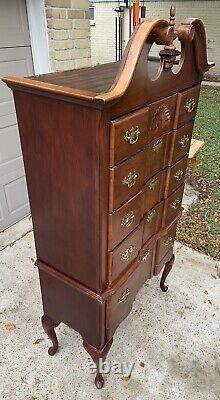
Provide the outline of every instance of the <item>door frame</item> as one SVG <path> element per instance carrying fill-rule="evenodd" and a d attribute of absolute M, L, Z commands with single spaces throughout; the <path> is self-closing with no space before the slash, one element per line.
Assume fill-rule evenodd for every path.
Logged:
<path fill-rule="evenodd" d="M 48 36 L 47 32 L 46 17 L 45 9 L 44 0 L 26 0 L 26 4 L 30 36 L 33 61 L 34 71 L 36 75 L 51 72 L 49 54 Z"/>

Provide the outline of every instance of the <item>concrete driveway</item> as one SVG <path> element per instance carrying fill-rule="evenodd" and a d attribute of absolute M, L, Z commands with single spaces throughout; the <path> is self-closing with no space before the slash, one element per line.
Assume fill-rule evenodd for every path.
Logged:
<path fill-rule="evenodd" d="M 66 400 L 73 399 L 84 400 L 88 399 L 107 400 L 141 400 L 145 399 L 154 400 L 220 400 L 220 369 L 219 364 L 220 346 L 219 311 L 220 295 L 219 286 L 220 268 L 216 261 L 177 243 L 175 247 L 176 260 L 173 270 L 168 279 L 170 290 L 166 293 L 162 293 L 159 287 L 159 278 L 155 278 L 145 284 L 138 295 L 134 304 L 132 313 L 119 327 L 114 337 L 114 342 L 108 357 L 108 361 L 117 361 L 136 362 L 130 379 L 125 379 L 120 375 L 108 374 L 104 389 L 98 391 L 93 384 L 94 376 L 89 373 L 88 366 L 89 357 L 83 348 L 81 336 L 63 324 L 57 328 L 60 350 L 53 358 L 47 354 L 49 342 L 42 329 L 40 322 L 42 311 L 37 268 L 34 266 L 35 252 L 32 232 L 28 232 L 24 237 L 0 251 L 1 274 L 0 279 L 0 337 L 1 341 L 0 354 L 0 399 L 21 400 Z"/>

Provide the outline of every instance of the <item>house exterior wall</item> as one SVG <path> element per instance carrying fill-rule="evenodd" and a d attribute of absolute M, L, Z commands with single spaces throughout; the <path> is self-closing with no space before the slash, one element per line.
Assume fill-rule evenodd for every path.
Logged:
<path fill-rule="evenodd" d="M 177 11 L 176 12 L 177 24 L 188 17 L 197 17 L 201 19 L 205 25 L 207 38 L 208 57 L 210 61 L 214 61 L 217 65 L 210 70 L 210 75 L 220 79 L 220 31 L 219 27 L 220 9 L 220 1 L 201 1 L 176 0 L 175 3 Z M 94 26 L 91 26 L 91 40 L 92 62 L 94 64 L 115 61 L 115 19 L 116 13 L 113 9 L 118 5 L 118 1 L 93 0 L 95 12 Z M 145 1 L 146 11 L 146 18 L 150 19 L 159 17 L 168 19 L 171 1 Z M 126 45 L 128 38 L 128 25 L 129 15 L 128 10 L 124 8 L 123 16 L 124 20 L 124 45 Z M 119 5 L 125 5 L 122 0 Z M 153 53 L 155 56 L 155 49 Z"/>
<path fill-rule="evenodd" d="M 45 5 L 48 36 L 49 54 L 51 71 L 59 71 L 90 66 L 91 64 L 90 26 L 88 16 L 88 10 L 89 4 L 88 0 L 45 0 Z"/>

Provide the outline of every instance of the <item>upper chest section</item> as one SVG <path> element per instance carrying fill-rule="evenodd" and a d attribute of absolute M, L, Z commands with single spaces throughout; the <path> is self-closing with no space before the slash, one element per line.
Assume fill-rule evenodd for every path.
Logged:
<path fill-rule="evenodd" d="M 158 153 L 164 145 L 162 141 L 157 139 L 164 134 L 182 126 L 195 118 L 199 95 L 200 85 L 199 85 L 152 103 L 148 106 L 116 119 L 113 119 L 110 124 L 110 166 L 112 167 L 119 164 L 145 148 L 151 143 L 153 143 L 152 151 Z"/>

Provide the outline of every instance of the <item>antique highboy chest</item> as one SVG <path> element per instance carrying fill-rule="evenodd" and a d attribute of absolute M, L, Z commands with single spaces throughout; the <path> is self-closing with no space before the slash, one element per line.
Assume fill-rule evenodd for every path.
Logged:
<path fill-rule="evenodd" d="M 105 358 L 111 346 L 115 330 L 130 311 L 137 292 L 145 281 L 160 273 L 165 265 L 161 280 L 161 289 L 166 292 L 165 280 L 174 262 L 173 247 L 177 224 L 181 214 L 181 207 L 188 154 L 203 73 L 213 65 L 207 62 L 205 33 L 203 23 L 197 19 L 189 19 L 175 28 L 175 9 L 171 7 L 169 22 L 161 19 L 144 21 L 133 34 L 127 46 L 121 61 L 94 67 L 26 78 L 7 77 L 3 80 L 13 89 L 26 173 L 32 214 L 37 255 L 36 265 L 39 269 L 44 314 L 42 322 L 45 331 L 52 340 L 53 345 L 49 350 L 49 355 L 54 355 L 59 347 L 54 329 L 61 321 L 82 334 L 84 346 L 97 365 L 99 358 Z M 149 57 L 149 51 L 153 43 L 164 46 L 156 58 Z M 103 386 L 103 378 L 97 369 L 95 382 L 98 389 Z M 181 43 L 181 54 L 174 45 L 176 37 Z"/>

